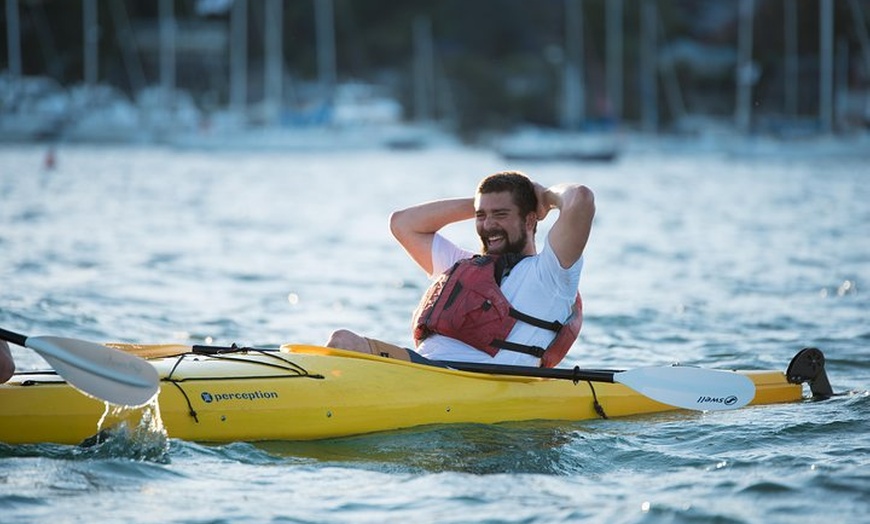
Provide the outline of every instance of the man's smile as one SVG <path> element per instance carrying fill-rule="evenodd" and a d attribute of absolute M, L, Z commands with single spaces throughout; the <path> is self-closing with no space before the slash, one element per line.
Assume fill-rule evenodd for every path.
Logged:
<path fill-rule="evenodd" d="M 487 247 L 491 250 L 500 246 L 501 246 L 507 242 L 507 238 L 506 234 L 502 231 L 498 232 L 485 233 L 484 237 Z"/>

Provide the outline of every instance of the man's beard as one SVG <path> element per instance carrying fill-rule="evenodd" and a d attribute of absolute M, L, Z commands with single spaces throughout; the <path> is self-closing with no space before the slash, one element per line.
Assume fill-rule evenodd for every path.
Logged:
<path fill-rule="evenodd" d="M 488 255 L 500 255 L 509 253 L 516 254 L 521 254 L 524 250 L 527 244 L 528 234 L 525 229 L 521 229 L 518 238 L 512 242 L 507 233 L 503 230 L 488 231 L 480 235 L 482 253 Z M 486 239 L 494 233 L 501 235 L 504 239 L 502 247 L 493 249 L 488 248 L 488 243 Z"/>

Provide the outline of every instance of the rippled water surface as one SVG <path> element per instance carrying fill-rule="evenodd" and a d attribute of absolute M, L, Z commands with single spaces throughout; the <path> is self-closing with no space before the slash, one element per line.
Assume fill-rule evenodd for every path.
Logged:
<path fill-rule="evenodd" d="M 613 164 L 506 164 L 487 151 L 351 152 L 328 155 L 182 152 L 156 148 L 60 148 L 56 170 L 44 170 L 41 147 L 0 148 L 0 327 L 31 335 L 48 334 L 102 341 L 275 345 L 286 342 L 320 343 L 339 326 L 407 345 L 410 314 L 427 281 L 390 237 L 385 223 L 390 210 L 433 198 L 470 195 L 481 176 L 500 169 L 522 169 L 544 184 L 579 180 L 595 190 L 598 210 L 581 285 L 587 316 L 581 339 L 566 360 L 589 367 L 627 367 L 678 362 L 714 367 L 782 369 L 799 348 L 816 345 L 825 351 L 834 389 L 847 394 L 829 400 L 702 414 L 678 413 L 618 420 L 429 427 L 322 442 L 275 442 L 208 445 L 162 438 L 159 434 L 116 437 L 94 447 L 0 444 L 0 522 L 214 522 L 554 522 L 587 519 L 603 522 L 864 522 L 870 508 L 870 362 L 870 188 L 867 156 L 842 159 L 781 156 L 750 160 L 711 154 L 632 154 Z M 45 368 L 44 362 L 28 349 L 12 348 L 20 369 Z M 448 235 L 472 248 L 477 244 L 469 223 L 451 227 Z"/>

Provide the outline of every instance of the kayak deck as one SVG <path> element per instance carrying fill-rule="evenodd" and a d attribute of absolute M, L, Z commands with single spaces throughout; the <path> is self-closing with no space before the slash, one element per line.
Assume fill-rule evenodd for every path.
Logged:
<path fill-rule="evenodd" d="M 434 424 L 553 420 L 573 421 L 664 412 L 676 408 L 650 399 L 621 384 L 484 374 L 441 368 L 317 346 L 286 345 L 279 351 L 250 350 L 214 355 L 186 354 L 150 360 L 161 376 L 158 409 L 169 438 L 207 442 L 324 439 Z M 106 404 L 83 395 L 49 372 L 19 374 L 0 388 L 0 441 L 12 444 L 47 442 L 78 444 L 118 419 L 136 423 L 146 408 L 127 409 L 97 427 L 106 410 Z M 794 360 L 788 371 L 737 371 L 753 381 L 757 390 L 751 404 L 768 404 L 798 401 L 805 397 L 801 383 L 817 378 L 794 370 Z"/>

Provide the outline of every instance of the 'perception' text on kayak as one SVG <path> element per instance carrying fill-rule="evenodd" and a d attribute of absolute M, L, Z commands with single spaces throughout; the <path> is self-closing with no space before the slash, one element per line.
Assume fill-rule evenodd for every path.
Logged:
<path fill-rule="evenodd" d="M 207 403 L 218 402 L 225 400 L 246 400 L 253 401 L 257 400 L 274 399 L 279 398 L 279 394 L 274 391 L 255 391 L 251 392 L 236 392 L 213 394 L 204 391 L 201 395 L 202 400 Z"/>

